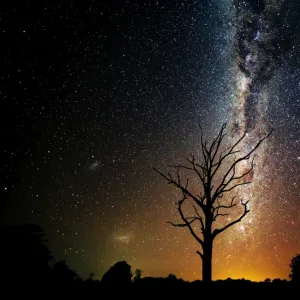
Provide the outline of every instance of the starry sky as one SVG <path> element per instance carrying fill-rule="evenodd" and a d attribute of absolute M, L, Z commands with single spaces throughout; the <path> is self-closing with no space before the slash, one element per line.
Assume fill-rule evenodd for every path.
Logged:
<path fill-rule="evenodd" d="M 290 259 L 300 251 L 299 193 L 300 189 L 300 8 L 298 1 L 286 0 L 198 0 L 166 1 L 104 0 L 99 1 L 83 1 L 80 5 L 72 1 L 8 3 L 0 11 L 2 55 L 4 65 L 1 69 L 1 221 L 7 225 L 31 222 L 39 224 L 45 231 L 49 241 L 48 245 L 57 260 L 63 259 L 85 279 L 92 271 L 98 279 L 115 261 L 126 260 L 134 269 L 141 268 L 144 276 L 166 276 L 171 273 L 186 280 L 201 279 L 201 261 L 196 252 L 199 248 L 187 230 L 171 226 L 166 222 L 179 220 L 174 203 L 179 195 L 151 167 L 166 170 L 168 164 L 180 161 L 199 148 L 199 120 L 208 140 L 216 135 L 224 122 L 228 124 L 228 140 L 233 141 L 246 129 L 250 134 L 242 147 L 246 151 L 265 133 L 274 128 L 273 134 L 259 150 L 252 184 L 238 191 L 244 200 L 250 200 L 250 212 L 242 221 L 219 236 L 214 244 L 213 279 L 240 278 L 263 281 L 266 277 L 288 279 Z"/>

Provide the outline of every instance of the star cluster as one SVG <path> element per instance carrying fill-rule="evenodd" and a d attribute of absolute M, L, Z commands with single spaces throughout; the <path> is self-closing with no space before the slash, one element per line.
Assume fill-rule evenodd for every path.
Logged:
<path fill-rule="evenodd" d="M 199 133 L 197 125 L 200 119 L 208 139 L 216 134 L 224 122 L 229 122 L 230 139 L 236 139 L 243 129 L 251 129 L 249 140 L 244 144 L 246 151 L 264 133 L 274 127 L 274 134 L 260 149 L 253 177 L 253 183 L 238 193 L 250 203 L 250 212 L 244 220 L 221 235 L 215 244 L 213 278 L 245 278 L 253 280 L 263 280 L 268 277 L 288 278 L 290 260 L 300 249 L 299 191 L 300 185 L 300 82 L 299 5 L 297 1 L 189 1 L 89 1 L 76 5 L 71 1 L 50 4 L 25 1 L 18 5 L 6 4 L 1 14 L 1 40 L 4 47 L 1 96 L 3 105 L 1 111 L 2 168 L 1 196 L 3 200 L 3 219 L 5 224 L 32 222 L 40 225 L 47 234 L 50 248 L 57 259 L 63 259 L 84 278 L 93 271 L 98 278 L 116 261 L 125 260 L 134 268 L 143 269 L 143 275 L 166 276 L 171 273 L 188 280 L 201 279 L 201 262 L 196 252 L 199 247 L 185 229 L 172 227 L 166 222 L 179 220 L 176 209 L 177 192 L 153 171 L 153 166 L 163 169 L 168 165 L 182 160 L 199 147 Z"/>

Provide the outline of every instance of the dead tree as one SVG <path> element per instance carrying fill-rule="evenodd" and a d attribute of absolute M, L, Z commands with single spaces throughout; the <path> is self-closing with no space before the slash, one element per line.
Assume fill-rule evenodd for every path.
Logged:
<path fill-rule="evenodd" d="M 191 154 L 186 164 L 172 165 L 168 165 L 176 171 L 165 174 L 154 168 L 167 182 L 180 190 L 182 195 L 181 199 L 176 203 L 179 214 L 183 222 L 178 224 L 168 221 L 171 225 L 179 227 L 187 227 L 190 233 L 201 246 L 202 251 L 196 251 L 202 260 L 202 281 L 208 283 L 212 281 L 212 259 L 213 241 L 218 235 L 243 219 L 250 210 L 247 205 L 248 201 L 244 202 L 241 199 L 240 204 L 243 210 L 239 217 L 219 228 L 215 228 L 215 221 L 220 218 L 228 216 L 232 208 L 239 204 L 235 201 L 236 196 L 232 196 L 231 192 L 238 187 L 244 185 L 251 183 L 251 174 L 253 174 L 254 162 L 255 157 L 254 153 L 261 144 L 273 132 L 271 131 L 257 142 L 252 149 L 244 154 L 238 148 L 243 142 L 246 136 L 246 132 L 232 145 L 223 149 L 224 143 L 226 124 L 223 124 L 218 134 L 210 144 L 204 139 L 203 131 L 200 125 L 201 160 L 197 160 L 195 155 Z M 199 181 L 200 194 L 196 194 L 192 192 L 189 184 L 189 176 L 183 181 L 181 171 L 191 172 Z M 188 200 L 192 202 L 192 207 L 195 215 L 185 216 L 183 209 L 183 204 Z M 240 166 L 246 161 L 249 166 L 246 168 Z M 196 232 L 196 228 L 200 229 L 200 233 Z"/>

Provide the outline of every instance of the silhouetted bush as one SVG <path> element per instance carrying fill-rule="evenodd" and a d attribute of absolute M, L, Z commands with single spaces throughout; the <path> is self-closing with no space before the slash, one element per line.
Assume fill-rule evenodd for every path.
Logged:
<path fill-rule="evenodd" d="M 177 279 L 176 275 L 172 274 L 169 274 L 167 278 L 169 280 L 176 281 Z"/>
<path fill-rule="evenodd" d="M 55 285 L 64 286 L 70 286 L 74 284 L 76 280 L 79 280 L 79 277 L 77 273 L 69 268 L 66 264 L 65 261 L 58 261 L 53 267 L 52 271 L 52 275 L 53 281 Z"/>
<path fill-rule="evenodd" d="M 37 224 L 26 224 L 24 225 L 14 226 L 3 228 L 1 230 L 1 243 L 0 252 L 2 259 L 1 269 L 5 277 L 5 282 L 10 283 L 14 282 L 23 283 L 28 286 L 35 285 L 47 284 L 50 277 L 51 269 L 48 262 L 53 258 L 50 251 L 44 243 L 47 242 L 45 233 Z"/>
<path fill-rule="evenodd" d="M 141 279 L 141 278 L 143 271 L 140 269 L 136 269 L 135 272 L 134 282 L 136 282 Z"/>
<path fill-rule="evenodd" d="M 124 261 L 119 261 L 121 262 L 118 262 L 109 269 L 103 276 L 101 281 L 101 285 L 106 287 L 119 286 L 129 286 L 131 282 L 132 275 L 131 270 L 131 266 L 126 263 L 128 262 Z"/>
<path fill-rule="evenodd" d="M 291 274 L 288 276 L 290 277 L 292 282 L 295 284 L 297 283 L 300 287 L 300 254 L 298 254 L 293 258 L 292 259 L 290 264 L 291 270 Z"/>

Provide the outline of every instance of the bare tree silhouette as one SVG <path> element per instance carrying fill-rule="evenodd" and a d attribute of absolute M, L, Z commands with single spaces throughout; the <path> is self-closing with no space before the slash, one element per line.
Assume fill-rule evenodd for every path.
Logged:
<path fill-rule="evenodd" d="M 187 227 L 192 235 L 202 248 L 202 252 L 197 251 L 202 260 L 202 280 L 209 283 L 212 279 L 212 252 L 214 239 L 221 233 L 243 219 L 250 210 L 247 206 L 248 202 L 239 202 L 243 208 L 243 213 L 238 217 L 222 227 L 213 229 L 213 225 L 217 218 L 228 216 L 231 209 L 238 205 L 235 200 L 236 196 L 232 196 L 230 192 L 240 186 L 251 183 L 254 165 L 254 153 L 264 140 L 269 137 L 273 130 L 258 141 L 251 149 L 244 154 L 238 149 L 241 145 L 246 136 L 247 132 L 243 133 L 232 146 L 225 147 L 224 143 L 226 124 L 223 124 L 217 136 L 209 144 L 204 138 L 203 131 L 200 124 L 201 160 L 197 160 L 193 153 L 187 160 L 187 164 L 169 165 L 173 170 L 173 172 L 163 173 L 156 168 L 153 169 L 166 179 L 167 183 L 172 185 L 181 191 L 182 196 L 180 200 L 176 203 L 178 211 L 183 223 L 167 222 L 176 227 Z M 186 172 L 191 172 L 199 180 L 200 194 L 195 194 L 189 184 L 190 177 L 186 176 L 185 180 L 182 180 L 183 175 L 179 173 L 184 170 Z M 190 216 L 185 216 L 183 209 L 183 205 L 188 199 L 191 201 L 194 215 Z M 241 167 L 245 161 L 249 165 L 246 167 Z M 195 227 L 195 221 L 199 222 L 197 227 Z M 230 199 L 226 196 L 230 194 Z M 236 155 L 240 155 L 237 159 Z"/>

